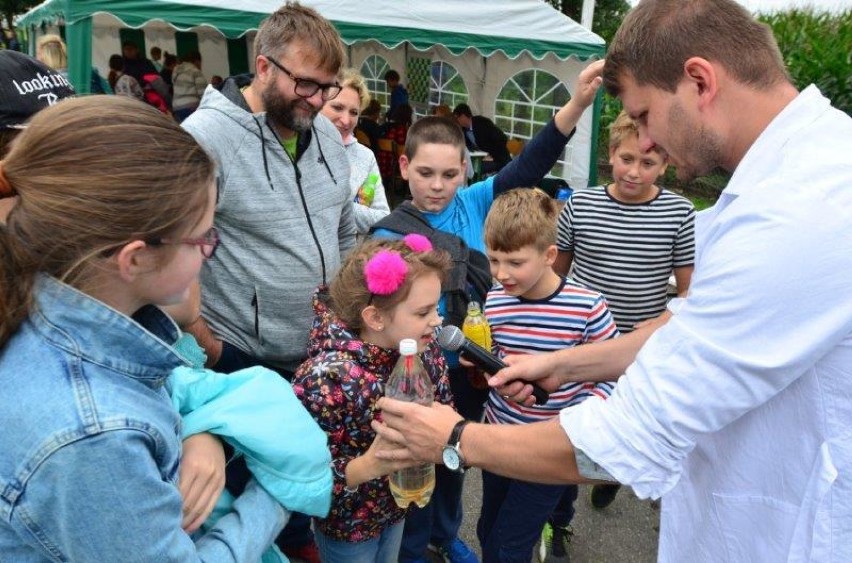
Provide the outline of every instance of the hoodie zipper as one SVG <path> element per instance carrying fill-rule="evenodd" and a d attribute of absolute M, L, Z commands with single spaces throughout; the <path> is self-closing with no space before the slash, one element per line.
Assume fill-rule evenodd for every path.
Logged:
<path fill-rule="evenodd" d="M 267 121 L 270 130 L 284 152 L 290 160 L 294 168 L 297 187 L 305 217 L 307 221 L 311 235 L 319 254 L 322 271 L 322 284 L 327 285 L 327 273 L 324 253 L 314 227 L 306 200 L 301 181 L 301 173 L 296 160 L 285 150 L 277 133 Z M 333 182 L 337 183 L 326 162 L 326 168 L 330 175 Z M 264 163 L 266 166 L 265 145 L 262 141 L 262 148 L 264 151 Z M 312 132 L 319 148 L 319 141 L 315 131 Z M 270 180 L 270 186 L 272 186 L 271 179 L 267 168 L 267 176 Z M 263 140 L 263 134 L 261 130 L 261 137 Z M 325 163 L 325 157 L 322 158 Z M 321 147 L 320 154 L 322 155 Z"/>

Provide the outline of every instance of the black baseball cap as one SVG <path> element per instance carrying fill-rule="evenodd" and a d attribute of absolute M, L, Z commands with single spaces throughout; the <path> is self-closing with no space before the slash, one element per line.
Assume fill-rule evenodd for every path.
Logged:
<path fill-rule="evenodd" d="M 75 92 L 69 81 L 58 72 L 32 57 L 13 50 L 0 50 L 0 128 L 23 128 L 27 120 L 40 110 L 55 104 L 62 99 L 74 96 Z"/>

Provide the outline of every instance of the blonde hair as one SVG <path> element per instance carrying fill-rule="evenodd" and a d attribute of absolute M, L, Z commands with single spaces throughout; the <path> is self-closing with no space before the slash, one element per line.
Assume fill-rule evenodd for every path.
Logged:
<path fill-rule="evenodd" d="M 631 138 L 638 139 L 639 135 L 638 127 L 632 118 L 623 110 L 617 117 L 615 121 L 609 126 L 609 148 L 612 150 L 617 149 L 626 139 Z M 649 150 L 658 154 L 666 160 L 668 154 L 659 146 L 656 144 Z"/>
<path fill-rule="evenodd" d="M 349 87 L 357 92 L 360 102 L 360 111 L 362 112 L 367 108 L 371 101 L 371 96 L 367 88 L 364 77 L 354 69 L 350 68 L 344 68 L 341 73 L 341 88 Z"/>
<path fill-rule="evenodd" d="M 557 208 L 555 202 L 547 193 L 535 188 L 516 188 L 501 195 L 494 200 L 485 222 L 485 245 L 491 250 L 510 252 L 519 250 L 526 246 L 534 245 L 538 251 L 544 251 L 550 246 L 556 244 L 557 224 Z"/>
<path fill-rule="evenodd" d="M 294 41 L 303 44 L 309 53 L 313 53 L 315 60 L 321 69 L 334 74 L 338 73 L 344 59 L 344 50 L 338 33 L 331 23 L 317 12 L 296 2 L 288 2 L 269 16 L 260 26 L 254 42 L 255 56 L 261 55 L 278 57 L 283 55 Z"/>
<path fill-rule="evenodd" d="M 363 329 L 364 325 L 361 313 L 370 303 L 380 310 L 391 314 L 396 306 L 407 299 L 414 281 L 426 273 L 437 273 L 443 282 L 451 264 L 449 255 L 445 251 L 437 249 L 425 252 L 412 251 L 402 240 L 370 239 L 355 248 L 348 256 L 330 287 L 330 307 L 337 315 L 352 331 L 357 332 Z M 367 287 L 364 271 L 365 264 L 381 250 L 392 250 L 400 253 L 408 267 L 404 282 L 393 294 L 385 296 L 371 293 Z"/>
<path fill-rule="evenodd" d="M 67 69 L 67 51 L 66 46 L 60 36 L 53 34 L 48 34 L 40 37 L 37 42 L 36 58 L 48 66 L 55 70 L 63 70 Z"/>
<path fill-rule="evenodd" d="M 65 100 L 38 113 L 12 143 L 8 156 L 0 163 L 4 177 L 21 198 L 9 215 L 6 229 L 0 229 L 0 346 L 4 345 L 30 311 L 35 274 L 44 273 L 81 289 L 120 247 L 134 240 L 185 236 L 200 220 L 209 206 L 209 189 L 214 177 L 214 163 L 189 133 L 157 110 L 122 96 L 99 96 Z M 160 257 L 164 264 L 176 251 L 176 246 Z"/>

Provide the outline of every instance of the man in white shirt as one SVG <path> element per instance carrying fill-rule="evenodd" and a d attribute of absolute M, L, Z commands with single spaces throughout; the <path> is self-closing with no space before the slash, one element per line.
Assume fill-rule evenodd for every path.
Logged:
<path fill-rule="evenodd" d="M 627 112 L 638 122 L 643 150 L 658 144 L 686 179 L 721 167 L 734 173 L 716 205 L 697 217 L 695 273 L 688 297 L 675 303 L 676 314 L 657 331 L 638 331 L 610 343 L 626 354 L 644 344 L 608 401 L 590 401 L 563 412 L 558 422 L 522 426 L 468 425 L 452 446 L 467 463 L 516 478 L 549 482 L 575 482 L 609 476 L 632 487 L 640 497 L 663 498 L 659 561 L 852 561 L 852 281 L 852 140 L 852 118 L 835 109 L 813 85 L 799 93 L 791 83 L 771 32 L 733 0 L 643 0 L 625 19 L 610 48 L 602 77 L 609 92 L 620 97 Z M 383 436 L 405 447 L 383 453 L 388 459 L 439 459 L 458 416 L 447 409 L 430 409 L 383 399 Z M 513 380 L 535 381 L 547 390 L 574 378 L 580 352 L 595 354 L 595 344 L 544 356 L 509 359 L 510 367 L 491 379 L 504 395 L 531 405 L 530 386 Z"/>

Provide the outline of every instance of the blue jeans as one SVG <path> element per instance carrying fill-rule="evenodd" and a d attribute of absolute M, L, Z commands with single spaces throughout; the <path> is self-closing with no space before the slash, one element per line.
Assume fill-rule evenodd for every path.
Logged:
<path fill-rule="evenodd" d="M 384 530 L 379 537 L 363 542 L 349 542 L 331 539 L 318 530 L 316 533 L 316 541 L 319 551 L 321 560 L 326 563 L 396 563 L 402 538 L 404 525 L 400 522 Z"/>
<path fill-rule="evenodd" d="M 480 516 L 477 525 L 477 535 L 482 549 L 483 563 L 528 563 L 531 559 L 533 549 L 549 516 L 564 495 L 573 517 L 573 500 L 577 498 L 578 489 L 576 485 L 545 485 L 507 478 L 482 470 L 482 492 L 483 498 Z"/>
<path fill-rule="evenodd" d="M 263 366 L 279 373 L 284 379 L 291 381 L 294 374 L 285 370 L 277 369 L 246 353 L 232 344 L 223 341 L 223 348 L 219 361 L 210 369 L 222 373 L 229 373 L 253 366 Z M 312 543 L 314 539 L 311 527 L 311 517 L 302 513 L 293 512 L 289 521 L 280 535 L 276 538 L 275 543 L 282 551 L 288 548 L 297 548 Z M 241 457 L 226 465 L 226 486 L 229 492 L 235 496 L 239 495 L 251 476 L 244 459 Z M 230 453 L 227 447 L 225 452 Z"/>
<path fill-rule="evenodd" d="M 443 465 L 437 465 L 435 487 L 431 501 L 427 506 L 422 508 L 412 507 L 407 514 L 399 561 L 405 563 L 424 557 L 426 553 L 428 544 L 441 545 L 457 538 L 463 516 L 462 495 L 464 475 L 447 470 Z M 450 383 L 456 409 L 465 419 L 477 421 L 481 419 L 489 390 L 476 389 L 470 385 L 466 370 L 463 366 L 449 369 Z"/>

